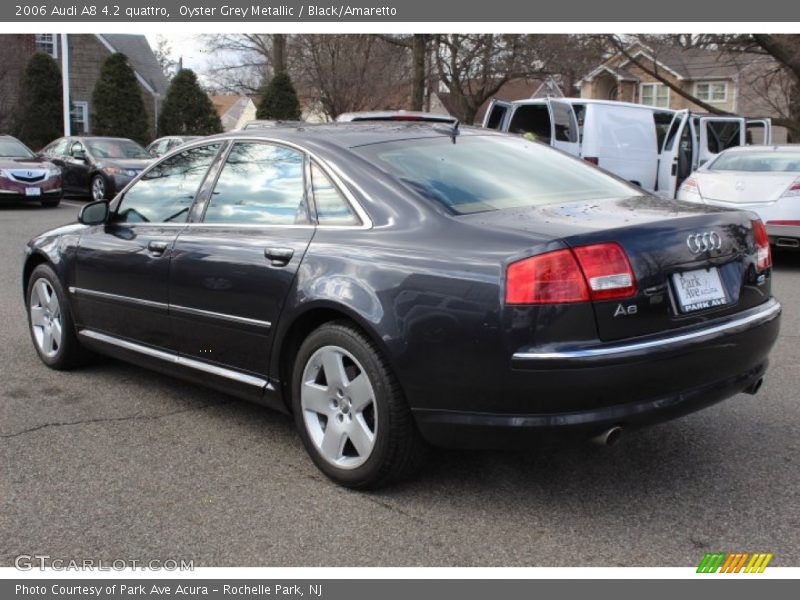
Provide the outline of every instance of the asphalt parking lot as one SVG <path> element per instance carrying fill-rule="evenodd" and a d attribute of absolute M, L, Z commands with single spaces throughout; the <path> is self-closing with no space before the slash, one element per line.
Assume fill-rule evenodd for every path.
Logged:
<path fill-rule="evenodd" d="M 782 331 L 766 382 L 757 397 L 741 395 L 697 414 L 630 435 L 612 449 L 589 445 L 524 453 L 442 451 L 434 454 L 418 480 L 377 493 L 350 492 L 327 482 L 307 457 L 288 417 L 208 390 L 115 361 L 68 373 L 49 371 L 38 359 L 30 342 L 20 286 L 22 248 L 31 235 L 76 218 L 78 202 L 68 202 L 53 210 L 20 205 L 0 206 L 0 532 L 0 565 L 8 566 L 18 554 L 43 554 L 66 559 L 193 559 L 196 566 L 695 566 L 707 551 L 772 551 L 774 566 L 800 566 L 800 393 L 800 307 L 800 253 L 777 254 L 773 290 L 784 306 Z"/>

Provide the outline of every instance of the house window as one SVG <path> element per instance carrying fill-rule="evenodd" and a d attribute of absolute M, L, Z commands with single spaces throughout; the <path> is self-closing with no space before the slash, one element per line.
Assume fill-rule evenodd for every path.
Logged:
<path fill-rule="evenodd" d="M 55 34 L 35 34 L 35 46 L 37 51 L 45 53 L 54 58 L 58 58 L 58 50 L 56 36 Z"/>
<path fill-rule="evenodd" d="M 670 91 L 668 87 L 660 83 L 644 83 L 640 85 L 640 103 L 646 105 L 667 108 L 669 107 Z"/>
<path fill-rule="evenodd" d="M 71 131 L 72 135 L 80 135 L 89 133 L 89 117 L 88 102 L 84 101 L 76 101 L 72 103 L 70 114 L 71 120 Z"/>
<path fill-rule="evenodd" d="M 721 82 L 697 82 L 695 85 L 695 96 L 702 101 L 713 103 L 722 103 L 727 101 L 727 83 L 723 81 Z"/>

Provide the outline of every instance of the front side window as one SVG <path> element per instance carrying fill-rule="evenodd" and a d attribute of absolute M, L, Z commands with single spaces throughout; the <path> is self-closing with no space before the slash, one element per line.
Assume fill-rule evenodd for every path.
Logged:
<path fill-rule="evenodd" d="M 668 87 L 660 83 L 642 83 L 640 89 L 640 103 L 644 105 L 660 107 L 664 108 L 669 107 L 669 102 L 670 98 L 669 93 L 670 91 Z"/>
<path fill-rule="evenodd" d="M 642 191 L 582 162 L 541 144 L 516 137 L 471 135 L 457 137 L 455 143 L 449 138 L 418 139 L 372 144 L 354 148 L 356 152 L 403 183 L 424 198 L 444 206 L 456 214 L 467 214 L 493 210 L 530 207 L 551 204 L 616 198 L 620 199 L 643 195 Z"/>
<path fill-rule="evenodd" d="M 360 220 L 353 211 L 349 204 L 340 191 L 330 179 L 317 165 L 312 163 L 312 180 L 318 224 L 323 225 L 352 226 L 361 224 Z"/>
<path fill-rule="evenodd" d="M 265 143 L 238 142 L 233 146 L 223 167 L 205 212 L 204 223 L 215 223 L 281 225 L 304 224 L 309 222 L 306 205 L 304 171 L 304 156 L 301 152 L 282 146 Z"/>
<path fill-rule="evenodd" d="M 181 223 L 186 221 L 191 206 L 208 169 L 219 151 L 220 143 L 190 149 L 162 161 L 149 170 L 126 192 L 117 209 L 115 222 L 140 223 Z"/>

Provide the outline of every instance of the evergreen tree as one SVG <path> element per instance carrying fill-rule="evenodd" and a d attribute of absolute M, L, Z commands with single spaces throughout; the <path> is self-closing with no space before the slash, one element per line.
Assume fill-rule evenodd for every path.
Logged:
<path fill-rule="evenodd" d="M 164 101 L 159 119 L 159 129 L 160 135 L 208 135 L 222 132 L 222 125 L 219 117 L 210 99 L 200 86 L 194 72 L 189 69 L 181 69 L 171 81 Z"/>
<path fill-rule="evenodd" d="M 14 120 L 14 134 L 30 147 L 37 150 L 63 135 L 62 81 L 59 66 L 53 58 L 44 53 L 36 53 L 30 59 L 24 71 L 21 84 L 21 92 Z"/>
<path fill-rule="evenodd" d="M 100 76 L 93 91 L 92 100 L 93 107 L 92 122 L 92 130 L 94 134 L 129 138 L 143 144 L 148 143 L 150 135 L 147 116 L 140 88 L 133 70 L 124 54 L 114 53 L 105 60 L 102 66 Z"/>
<path fill-rule="evenodd" d="M 256 115 L 257 119 L 298 120 L 301 115 L 299 101 L 290 77 L 285 71 L 279 71 L 272 79 L 262 92 Z"/>

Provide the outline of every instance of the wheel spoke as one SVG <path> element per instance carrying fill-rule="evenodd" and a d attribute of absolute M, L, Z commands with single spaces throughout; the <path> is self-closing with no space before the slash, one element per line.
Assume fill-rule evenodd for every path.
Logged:
<path fill-rule="evenodd" d="M 367 375 L 363 371 L 345 386 L 347 395 L 351 398 L 353 412 L 360 413 L 373 402 L 372 389 Z"/>
<path fill-rule="evenodd" d="M 374 434 L 368 428 L 362 417 L 358 416 L 349 424 L 347 432 L 349 438 L 353 446 L 361 457 L 368 457 L 371 451 L 374 443 Z"/>
<path fill-rule="evenodd" d="M 301 399 L 303 408 L 314 412 L 329 415 L 331 412 L 330 399 L 328 390 L 324 387 L 312 382 L 304 382 L 301 392 Z"/>
<path fill-rule="evenodd" d="M 55 343 L 55 348 L 60 348 L 62 341 L 62 326 L 60 320 L 53 320 L 51 328 L 52 330 L 52 337 Z"/>
<path fill-rule="evenodd" d="M 343 362 L 343 356 L 338 352 L 332 350 L 327 352 L 323 355 L 322 362 L 326 380 L 329 389 L 334 389 L 337 387 L 343 387 L 347 381 L 346 375 Z"/>
<path fill-rule="evenodd" d="M 51 316 L 55 317 L 59 311 L 59 307 L 58 298 L 54 290 L 50 290 L 49 298 L 47 305 L 51 313 Z"/>
<path fill-rule="evenodd" d="M 31 307 L 30 313 L 31 315 L 31 325 L 38 327 L 42 327 L 44 324 L 44 309 L 40 306 Z"/>
<path fill-rule="evenodd" d="M 34 290 L 38 298 L 39 306 L 46 307 L 49 305 L 50 299 L 50 295 L 48 292 L 47 286 L 44 280 L 39 280 L 36 284 Z"/>
<path fill-rule="evenodd" d="M 53 339 L 52 330 L 50 326 L 45 326 L 43 329 L 42 350 L 46 353 L 52 353 L 54 349 L 53 346 Z"/>
<path fill-rule="evenodd" d="M 342 455 L 343 449 L 347 438 L 346 434 L 341 427 L 334 423 L 334 419 L 330 419 L 325 430 L 321 445 L 321 450 L 326 457 L 332 461 L 337 461 Z"/>

